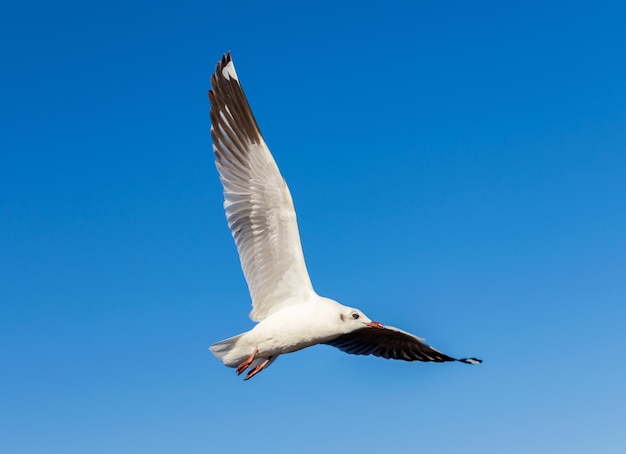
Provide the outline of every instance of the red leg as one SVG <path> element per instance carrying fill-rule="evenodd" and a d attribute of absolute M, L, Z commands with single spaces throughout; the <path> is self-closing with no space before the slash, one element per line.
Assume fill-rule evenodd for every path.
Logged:
<path fill-rule="evenodd" d="M 242 373 L 250 366 L 254 359 L 258 351 L 256 348 L 255 349 L 251 355 L 237 367 L 236 372 L 238 376 Z"/>
<path fill-rule="evenodd" d="M 272 357 L 270 357 L 266 359 L 260 364 L 248 373 L 244 380 L 248 380 L 265 368 L 268 364 L 271 361 Z"/>

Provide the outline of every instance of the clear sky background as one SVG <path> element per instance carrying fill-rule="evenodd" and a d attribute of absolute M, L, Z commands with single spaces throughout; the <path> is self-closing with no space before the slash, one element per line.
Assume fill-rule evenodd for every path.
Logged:
<path fill-rule="evenodd" d="M 5 5 L 0 20 L 0 129 L 0 451 L 4 453 L 235 453 L 239 452 L 626 453 L 626 8 L 623 2 L 276 2 L 155 1 L 43 2 L 26 0 Z M 207 351 L 210 344 L 251 328 L 249 295 L 223 212 L 221 188 L 211 152 L 207 91 L 217 59 L 231 49 L 238 73 L 264 135 L 290 187 L 295 203 L 309 271 L 317 292 L 364 310 L 371 318 L 415 333 L 450 355 L 483 357 L 483 365 L 408 363 L 347 355 L 326 345 L 285 356 L 247 383 Z"/>

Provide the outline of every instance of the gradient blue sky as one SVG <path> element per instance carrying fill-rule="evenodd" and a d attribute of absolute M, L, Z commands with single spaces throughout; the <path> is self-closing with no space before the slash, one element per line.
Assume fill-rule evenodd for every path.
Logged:
<path fill-rule="evenodd" d="M 5 5 L 1 16 L 0 127 L 0 451 L 4 453 L 235 453 L 239 452 L 618 453 L 626 452 L 626 339 L 626 8 L 623 2 L 314 2 L 112 2 L 15 2 Z M 483 357 L 484 365 L 404 363 L 347 355 L 324 345 L 280 358 L 272 367 L 245 383 L 210 354 L 209 344 L 251 328 L 249 295 L 222 209 L 222 194 L 210 146 L 207 88 L 216 61 L 231 49 L 239 75 L 266 139 L 293 193 L 309 272 L 318 292 L 364 310 L 371 318 L 412 331 L 450 355 Z"/>

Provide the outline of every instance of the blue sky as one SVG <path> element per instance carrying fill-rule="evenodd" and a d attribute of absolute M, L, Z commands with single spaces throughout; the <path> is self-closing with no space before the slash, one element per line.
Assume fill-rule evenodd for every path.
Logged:
<path fill-rule="evenodd" d="M 14 453 L 258 452 L 625 453 L 626 367 L 624 362 L 626 309 L 626 9 L 622 2 L 315 2 L 113 2 L 16 2 L 5 7 L 0 22 L 2 41 L 0 163 L 0 451 Z M 290 187 L 296 205 L 304 250 L 313 283 L 319 293 L 364 310 L 371 318 L 415 333 L 450 355 L 483 357 L 483 365 L 406 363 L 348 355 L 323 345 L 284 357 L 247 383 L 209 354 L 208 345 L 251 328 L 250 300 L 222 209 L 222 194 L 210 146 L 207 88 L 217 60 L 231 49 L 238 73 L 264 135 Z"/>

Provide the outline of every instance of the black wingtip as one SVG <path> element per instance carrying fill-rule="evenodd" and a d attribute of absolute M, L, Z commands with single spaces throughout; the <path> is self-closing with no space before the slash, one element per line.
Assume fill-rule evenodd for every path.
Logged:
<path fill-rule="evenodd" d="M 473 358 L 464 358 L 460 359 L 457 359 L 457 361 L 472 365 L 481 364 L 483 361 L 481 359 Z"/>
<path fill-rule="evenodd" d="M 232 59 L 230 51 L 227 51 L 229 52 L 223 54 L 221 59 L 217 61 L 216 68 L 216 73 L 219 73 L 228 63 L 232 61 Z"/>

